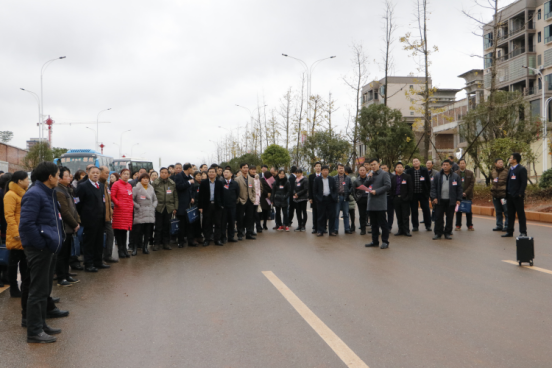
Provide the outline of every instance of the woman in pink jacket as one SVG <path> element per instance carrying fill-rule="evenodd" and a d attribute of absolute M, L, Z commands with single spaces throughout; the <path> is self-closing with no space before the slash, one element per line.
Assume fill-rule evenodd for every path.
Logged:
<path fill-rule="evenodd" d="M 129 258 L 130 256 L 127 251 L 127 232 L 132 230 L 134 205 L 133 198 L 133 188 L 128 182 L 130 175 L 130 171 L 127 169 L 122 169 L 120 175 L 120 179 L 114 183 L 111 189 L 111 198 L 114 206 L 112 226 L 119 251 L 119 258 Z"/>

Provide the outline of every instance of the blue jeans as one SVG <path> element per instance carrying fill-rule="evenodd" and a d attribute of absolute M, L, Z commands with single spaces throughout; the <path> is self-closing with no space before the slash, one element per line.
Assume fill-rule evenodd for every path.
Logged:
<path fill-rule="evenodd" d="M 85 227 L 81 226 L 76 234 L 72 235 L 74 236 L 74 240 L 71 249 L 71 257 L 77 257 L 81 255 L 81 247 L 83 243 L 83 234 L 84 228 Z"/>
<path fill-rule="evenodd" d="M 343 219 L 344 223 L 345 231 L 350 231 L 349 214 L 349 203 L 346 197 L 339 195 L 338 197 L 338 201 L 336 205 L 335 229 L 335 233 L 339 231 L 339 219 L 340 211 L 343 211 Z"/>
<path fill-rule="evenodd" d="M 508 214 L 507 207 L 506 205 L 502 205 L 501 200 L 493 197 L 493 202 L 495 209 L 496 223 L 496 227 L 502 229 L 506 229 L 508 226 Z M 503 226 L 503 213 L 504 214 L 505 221 Z"/>

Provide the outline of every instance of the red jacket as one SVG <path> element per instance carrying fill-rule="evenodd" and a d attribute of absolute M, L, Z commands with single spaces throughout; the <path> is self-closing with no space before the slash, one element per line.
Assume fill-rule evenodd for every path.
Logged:
<path fill-rule="evenodd" d="M 111 198 L 114 205 L 112 227 L 113 229 L 132 230 L 134 202 L 133 201 L 133 189 L 130 183 L 119 180 L 113 184 L 111 191 Z"/>

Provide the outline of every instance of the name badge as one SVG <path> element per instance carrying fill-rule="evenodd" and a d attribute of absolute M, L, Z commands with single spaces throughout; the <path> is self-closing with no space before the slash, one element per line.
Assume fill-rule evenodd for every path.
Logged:
<path fill-rule="evenodd" d="M 225 185 L 224 187 L 225 189 L 229 189 L 229 185 Z"/>
<path fill-rule="evenodd" d="M 406 180 L 403 180 L 401 184 L 406 184 Z"/>
<path fill-rule="evenodd" d="M 462 178 L 462 182 L 466 181 L 464 180 L 466 179 Z"/>
<path fill-rule="evenodd" d="M 517 179 L 516 178 L 516 176 L 514 175 L 510 178 L 513 180 Z"/>
<path fill-rule="evenodd" d="M 105 194 L 103 197 L 103 201 L 105 204 Z"/>
<path fill-rule="evenodd" d="M 457 185 L 457 182 L 455 181 L 453 181 L 452 185 L 455 186 Z"/>
<path fill-rule="evenodd" d="M 280 189 L 284 189 L 284 186 L 279 186 Z"/>
<path fill-rule="evenodd" d="M 132 191 L 128 190 L 130 191 L 126 191 L 128 192 L 128 195 L 132 195 Z"/>
<path fill-rule="evenodd" d="M 105 186 L 107 187 L 108 194 L 111 194 L 111 189 L 110 191 L 109 187 Z"/>
<path fill-rule="evenodd" d="M 248 185 L 250 189 L 251 187 L 252 189 L 253 185 L 251 183 Z"/>
<path fill-rule="evenodd" d="M 146 198 L 146 196 L 140 196 L 140 199 L 145 200 Z"/>
<path fill-rule="evenodd" d="M 172 190 L 168 189 L 167 188 L 166 194 L 172 194 Z"/>
<path fill-rule="evenodd" d="M 435 179 L 432 177 L 431 176 L 430 181 L 433 181 Z"/>
<path fill-rule="evenodd" d="M 493 180 L 493 181 L 497 183 L 498 181 L 498 177 Z"/>
<path fill-rule="evenodd" d="M 301 183 L 299 183 L 295 186 L 300 187 L 301 185 Z"/>
<path fill-rule="evenodd" d="M 62 220 L 61 214 L 58 212 L 59 221 L 60 220 Z"/>
<path fill-rule="evenodd" d="M 197 193 L 199 193 L 199 187 L 197 190 Z"/>
<path fill-rule="evenodd" d="M 75 197 L 74 199 L 74 203 L 77 204 L 81 201 L 80 200 L 79 197 Z"/>
<path fill-rule="evenodd" d="M 343 181 L 342 185 L 346 185 L 345 181 L 344 183 Z"/>
<path fill-rule="evenodd" d="M 368 188 L 370 192 L 371 191 L 374 189 L 372 189 L 372 185 Z"/>
<path fill-rule="evenodd" d="M 420 179 L 420 181 L 425 181 L 425 177 L 423 176 L 421 176 Z"/>

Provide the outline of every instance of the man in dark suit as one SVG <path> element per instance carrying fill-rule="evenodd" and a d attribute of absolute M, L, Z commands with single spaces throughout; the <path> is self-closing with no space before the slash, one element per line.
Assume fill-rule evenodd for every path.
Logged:
<path fill-rule="evenodd" d="M 397 162 L 395 166 L 395 175 L 391 177 L 391 187 L 390 194 L 392 198 L 397 219 L 397 223 L 399 229 L 395 236 L 404 235 L 410 237 L 409 225 L 410 203 L 413 193 L 413 188 L 412 179 L 410 175 L 404 173 L 404 167 L 402 162 Z"/>
<path fill-rule="evenodd" d="M 208 169 L 208 179 L 204 180 L 200 183 L 198 201 L 198 206 L 199 210 L 203 215 L 203 231 L 205 238 L 203 246 L 208 246 L 213 235 L 213 224 L 214 226 L 214 241 L 215 245 L 222 246 L 221 224 L 222 220 L 223 204 L 223 182 L 216 180 L 216 167 L 212 167 Z"/>
<path fill-rule="evenodd" d="M 183 249 L 187 238 L 188 245 L 193 247 L 198 245 L 194 238 L 193 227 L 189 222 L 187 214 L 187 211 L 190 207 L 192 197 L 191 196 L 191 186 L 194 182 L 193 178 L 191 174 L 192 170 L 191 164 L 187 163 L 183 166 L 178 162 L 175 166 L 175 172 L 172 178 L 175 183 L 178 196 L 178 203 L 177 218 L 179 219 L 178 240 L 178 247 Z M 170 245 L 164 245 L 164 249 L 170 249 Z M 201 234 L 196 234 L 194 235 L 198 236 Z"/>
<path fill-rule="evenodd" d="M 227 242 L 238 242 L 234 237 L 236 218 L 236 207 L 239 195 L 240 195 L 240 188 L 237 182 L 232 179 L 233 174 L 230 168 L 226 168 L 223 173 L 224 177 L 223 186 L 223 196 L 222 225 L 222 238 L 224 244 L 227 238 Z"/>
<path fill-rule="evenodd" d="M 318 207 L 314 195 L 314 184 L 315 178 L 321 176 L 321 168 L 322 166 L 320 162 L 316 162 L 314 168 L 315 172 L 309 175 L 308 181 L 309 185 L 309 192 L 308 190 L 309 202 L 311 203 L 311 207 L 313 215 L 312 228 L 312 234 L 317 233 L 318 209 Z"/>
<path fill-rule="evenodd" d="M 288 211 L 288 216 L 290 226 L 292 224 L 295 210 L 295 202 L 292 200 L 295 188 L 296 182 L 296 175 L 297 168 L 296 166 L 292 166 L 290 170 L 290 174 L 288 178 L 289 184 L 290 182 L 290 187 L 289 204 L 287 209 Z"/>
<path fill-rule="evenodd" d="M 77 189 L 77 196 L 79 200 L 77 207 L 84 230 L 83 236 L 84 254 L 84 263 L 86 272 L 98 272 L 98 269 L 108 269 L 110 266 L 103 263 L 102 259 L 103 251 L 103 239 L 105 223 L 105 208 L 104 185 L 99 182 L 100 174 L 100 169 L 96 167 L 92 167 L 89 171 L 88 180 L 80 184 Z"/>
<path fill-rule="evenodd" d="M 512 153 L 509 160 L 510 166 L 506 186 L 508 218 L 508 226 L 507 233 L 501 236 L 504 237 L 513 237 L 516 215 L 518 216 L 520 233 L 521 236 L 527 236 L 526 216 L 524 209 L 524 202 L 525 192 L 527 185 L 527 172 L 526 168 L 519 164 L 521 160 L 521 155 L 518 153 Z"/>
<path fill-rule="evenodd" d="M 337 236 L 335 229 L 336 204 L 338 200 L 336 183 L 334 178 L 329 175 L 329 167 L 325 165 L 322 167 L 321 176 L 317 177 L 314 181 L 313 187 L 314 197 L 317 204 L 318 214 L 318 227 L 317 236 L 322 237 L 325 230 L 327 221 L 329 220 L 329 236 Z"/>
<path fill-rule="evenodd" d="M 411 207 L 413 231 L 418 231 L 419 224 L 418 215 L 418 202 L 422 210 L 424 222 L 427 231 L 431 231 L 431 215 L 429 207 L 429 200 L 431 188 L 431 180 L 427 169 L 421 166 L 419 159 L 413 159 L 413 167 L 405 172 L 411 176 L 413 185 L 413 195 L 410 203 Z"/>

